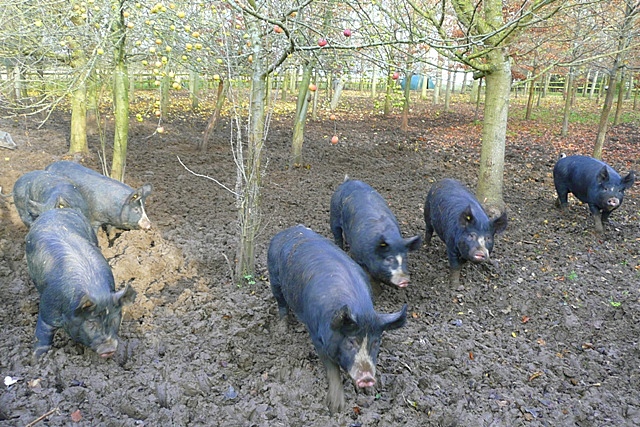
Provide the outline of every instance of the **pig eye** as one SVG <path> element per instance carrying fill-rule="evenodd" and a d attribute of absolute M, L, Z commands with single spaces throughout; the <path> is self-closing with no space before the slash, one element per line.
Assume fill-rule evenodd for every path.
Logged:
<path fill-rule="evenodd" d="M 347 337 L 346 342 L 347 340 L 347 345 L 354 348 L 358 346 L 358 341 L 356 337 Z"/>

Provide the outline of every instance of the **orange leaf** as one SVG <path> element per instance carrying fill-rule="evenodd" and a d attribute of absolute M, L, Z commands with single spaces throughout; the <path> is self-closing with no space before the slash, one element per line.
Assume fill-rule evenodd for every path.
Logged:
<path fill-rule="evenodd" d="M 71 414 L 71 420 L 76 423 L 81 421 L 82 417 L 82 415 L 79 409 L 78 409 Z"/>

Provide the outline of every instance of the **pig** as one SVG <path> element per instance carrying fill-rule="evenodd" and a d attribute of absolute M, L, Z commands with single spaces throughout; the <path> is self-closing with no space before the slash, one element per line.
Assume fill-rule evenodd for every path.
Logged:
<path fill-rule="evenodd" d="M 89 214 L 88 206 L 81 193 L 73 183 L 65 178 L 49 172 L 40 170 L 24 173 L 15 183 L 13 189 L 13 197 L 15 206 L 23 223 L 29 228 L 33 222 L 39 215 L 48 210 L 56 208 L 72 208 L 77 210 L 87 217 Z"/>
<path fill-rule="evenodd" d="M 13 150 L 17 148 L 17 146 L 9 133 L 4 131 L 0 131 L 0 148 L 4 148 Z"/>
<path fill-rule="evenodd" d="M 432 185 L 429 191 L 424 205 L 424 216 L 426 227 L 425 243 L 429 244 L 434 231 L 446 244 L 450 270 L 450 284 L 456 287 L 460 285 L 460 272 L 463 264 L 467 261 L 475 263 L 488 262 L 494 246 L 494 234 L 503 232 L 507 225 L 507 216 L 505 211 L 499 217 L 490 219 L 474 195 L 459 181 L 452 179 L 444 179 Z"/>
<path fill-rule="evenodd" d="M 596 232 L 600 233 L 604 231 L 603 222 L 607 223 L 611 213 L 621 205 L 624 197 L 624 191 L 635 184 L 635 171 L 630 171 L 623 179 L 613 168 L 601 161 L 587 156 L 573 155 L 571 156 L 562 156 L 557 162 L 553 169 L 554 183 L 557 194 L 556 205 L 564 211 L 568 203 L 568 193 L 570 192 L 583 203 L 587 203 L 594 220 Z"/>
<path fill-rule="evenodd" d="M 135 229 L 148 229 L 152 226 L 145 210 L 145 200 L 152 190 L 152 185 L 146 184 L 136 190 L 119 181 L 103 175 L 72 161 L 58 161 L 47 166 L 46 170 L 69 179 L 78 187 L 88 204 L 90 212 L 89 217 L 92 225 L 96 231 L 103 225 L 107 225 L 126 230 Z"/>
<path fill-rule="evenodd" d="M 85 216 L 73 209 L 62 208 L 45 211 L 32 224 L 26 238 L 26 259 L 29 273 L 40 295 L 39 309 L 35 334 L 34 356 L 38 358 L 50 349 L 56 329 L 63 328 L 72 340 L 92 349 L 101 357 L 106 358 L 113 355 L 118 345 L 118 333 L 122 316 L 122 307 L 135 301 L 136 291 L 127 284 L 124 289 L 116 292 L 113 274 L 109 265 L 99 249 L 97 237 Z"/>
<path fill-rule="evenodd" d="M 342 249 L 347 245 L 352 258 L 368 272 L 372 279 L 400 288 L 404 288 L 408 286 L 410 279 L 407 267 L 407 252 L 419 249 L 422 243 L 421 236 L 417 235 L 409 238 L 403 238 L 396 218 L 381 195 L 370 186 L 362 181 L 352 180 L 347 177 L 332 195 L 330 205 L 330 225 L 334 238 L 335 243 Z"/>
<path fill-rule="evenodd" d="M 328 392 L 326 400 L 329 410 L 333 413 L 343 410 L 345 406 L 344 393 L 340 376 L 340 368 L 347 372 L 358 388 L 369 388 L 375 386 L 376 362 L 383 331 L 397 329 L 405 325 L 407 310 L 406 303 L 400 311 L 389 314 L 377 313 L 374 309 L 367 275 L 358 264 L 329 240 L 299 224 L 280 232 L 272 238 L 268 251 L 268 267 L 271 290 L 277 302 L 280 318 L 285 317 L 291 311 L 305 324 L 319 357 L 325 368 L 328 381 Z"/>

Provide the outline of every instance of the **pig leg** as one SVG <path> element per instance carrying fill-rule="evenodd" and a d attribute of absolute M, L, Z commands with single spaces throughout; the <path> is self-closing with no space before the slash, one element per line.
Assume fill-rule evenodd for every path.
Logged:
<path fill-rule="evenodd" d="M 611 210 L 603 210 L 601 216 L 601 220 L 603 224 L 608 223 L 609 223 L 609 217 L 613 211 Z"/>
<path fill-rule="evenodd" d="M 289 313 L 289 308 L 287 304 L 280 285 L 277 275 L 272 272 L 270 276 L 271 289 L 274 296 L 277 302 L 278 306 L 279 317 L 283 318 Z"/>
<path fill-rule="evenodd" d="M 564 185 L 557 183 L 555 185 L 558 196 L 555 202 L 556 207 L 561 208 L 559 209 L 563 210 L 567 207 L 568 203 L 568 195 L 569 191 L 568 188 Z"/>
<path fill-rule="evenodd" d="M 454 250 L 448 250 L 447 253 L 449 261 L 450 269 L 450 273 L 449 277 L 451 286 L 455 288 L 459 287 L 460 283 L 460 273 L 462 266 L 463 262 L 462 261 Z"/>
<path fill-rule="evenodd" d="M 458 268 L 451 267 L 450 269 L 450 273 L 449 278 L 451 287 L 456 288 L 460 287 L 460 278 L 461 266 L 456 267 Z"/>
<path fill-rule="evenodd" d="M 334 238 L 334 242 L 335 242 L 337 246 L 344 250 L 344 246 L 343 229 L 340 224 L 338 220 L 335 220 L 331 222 L 331 230 L 333 234 Z"/>
<path fill-rule="evenodd" d="M 590 205 L 589 207 L 594 220 L 595 229 L 597 233 L 603 233 L 604 230 L 603 225 L 602 219 L 603 214 L 601 212 L 597 207 L 593 206 Z"/>
<path fill-rule="evenodd" d="M 425 245 L 429 245 L 434 231 L 434 228 L 431 222 L 430 215 L 430 208 L 428 202 L 425 206 L 424 211 L 424 218 L 426 227 L 425 240 Z"/>
<path fill-rule="evenodd" d="M 345 408 L 344 391 L 341 379 L 340 367 L 326 356 L 320 354 L 320 358 L 325 368 L 328 382 L 328 391 L 326 399 L 326 403 L 331 413 L 333 414 L 341 411 Z"/>
<path fill-rule="evenodd" d="M 34 355 L 37 357 L 47 352 L 51 347 L 53 341 L 53 337 L 55 332 L 55 327 L 48 324 L 42 319 L 41 315 L 39 315 L 37 321 L 35 335 L 37 340 L 34 349 Z"/>

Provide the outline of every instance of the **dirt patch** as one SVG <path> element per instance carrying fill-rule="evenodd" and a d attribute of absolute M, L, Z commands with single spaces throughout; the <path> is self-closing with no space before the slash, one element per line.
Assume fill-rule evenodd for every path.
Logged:
<path fill-rule="evenodd" d="M 595 236 L 587 208 L 571 199 L 569 212 L 562 216 L 553 206 L 552 168 L 559 152 L 578 153 L 577 140 L 592 138 L 588 129 L 574 129 L 570 143 L 533 123 L 510 135 L 506 152 L 505 193 L 510 222 L 505 233 L 496 239 L 495 266 L 464 266 L 461 289 L 449 288 L 445 245 L 438 239 L 409 256 L 412 283 L 405 291 L 384 287 L 376 300 L 377 310 L 391 312 L 408 302 L 410 313 L 407 327 L 384 334 L 378 365 L 378 386 L 373 394 L 357 393 L 344 377 L 348 411 L 331 417 L 323 403 L 327 385 L 324 372 L 303 325 L 291 319 L 281 323 L 267 282 L 266 251 L 272 234 L 300 222 L 329 237 L 329 197 L 346 175 L 368 182 L 386 198 L 399 220 L 404 236 L 424 234 L 422 207 L 430 184 L 444 177 L 454 177 L 475 188 L 479 156 L 480 127 L 472 123 L 473 113 L 462 104 L 453 115 L 429 109 L 414 112 L 409 133 L 398 131 L 399 119 L 376 116 L 309 122 L 304 148 L 305 168 L 287 170 L 291 124 L 288 119 L 273 120 L 267 143 L 268 165 L 264 179 L 262 231 L 256 248 L 258 272 L 255 282 L 237 286 L 230 279 L 235 250 L 236 212 L 233 195 L 210 181 L 192 176 L 178 163 L 177 156 L 192 169 L 234 187 L 236 172 L 224 125 L 205 154 L 194 149 L 205 125 L 200 119 L 166 124 L 167 133 L 147 138 L 154 130 L 133 122 L 126 182 L 134 187 L 150 181 L 155 186 L 146 208 L 155 227 L 150 231 L 125 231 L 110 244 L 103 233 L 99 242 L 121 288 L 128 281 L 139 293 L 135 304 L 127 308 L 121 330 L 123 342 L 114 358 L 105 361 L 58 333 L 52 350 L 38 363 L 30 361 L 39 298 L 26 270 L 23 227 L 10 200 L 0 199 L 0 326 L 0 376 L 19 380 L 0 389 L 0 425 L 21 426 L 58 407 L 41 425 L 71 425 L 71 414 L 79 409 L 80 425 L 105 426 L 274 426 L 456 426 L 640 425 L 640 347 L 640 206 L 637 186 L 631 189 L 603 236 Z M 39 130 L 31 123 L 0 122 L 0 128 L 11 133 L 20 149 L 0 152 L 0 185 L 6 194 L 19 176 L 65 156 L 68 118 L 60 114 Z M 638 169 L 638 128 L 629 125 L 616 128 L 605 159 L 620 172 Z M 337 146 L 329 143 L 335 125 L 341 138 Z M 97 158 L 88 158 L 88 165 L 98 170 Z"/>

